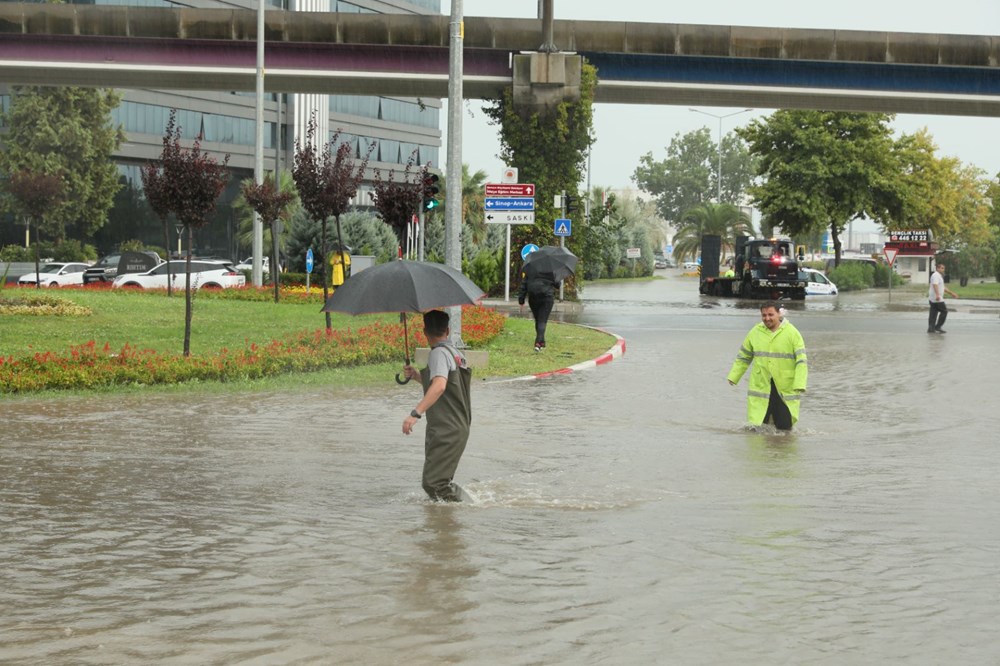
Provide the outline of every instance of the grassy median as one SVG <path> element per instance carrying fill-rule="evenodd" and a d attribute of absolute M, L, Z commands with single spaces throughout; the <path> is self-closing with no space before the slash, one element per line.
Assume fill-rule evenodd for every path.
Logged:
<path fill-rule="evenodd" d="M 93 342 L 93 346 L 113 353 L 126 348 L 179 356 L 183 348 L 184 320 L 184 294 L 167 298 L 165 294 L 116 290 L 65 289 L 40 291 L 70 305 L 48 314 L 35 314 L 7 309 L 2 316 L 3 334 L 0 338 L 0 357 L 17 360 L 51 352 L 66 355 L 71 349 Z M 326 329 L 318 301 L 291 298 L 280 303 L 242 300 L 196 293 L 191 338 L 191 357 L 219 355 L 224 349 L 230 352 L 265 347 L 275 341 Z M 546 351 L 541 353 L 533 352 L 533 323 L 530 319 L 506 318 L 500 333 L 477 348 L 489 351 L 489 366 L 475 371 L 477 379 L 509 377 L 557 370 L 601 355 L 614 344 L 614 336 L 587 328 L 551 322 Z M 403 347 L 400 339 L 398 360 L 370 362 L 358 361 L 346 366 L 310 372 L 288 372 L 277 376 L 251 377 L 235 382 L 197 382 L 198 386 L 210 390 L 232 390 L 305 386 L 327 383 L 363 385 L 390 383 L 403 362 Z M 336 314 L 331 315 L 333 329 L 344 331 L 385 324 L 398 324 L 398 315 L 373 315 L 354 317 Z M 0 293 L 0 298 L 8 302 L 33 290 L 8 288 Z M 150 390 L 150 386 L 111 386 L 93 390 Z M 179 387 L 188 390 L 192 383 L 186 382 Z M 154 387 L 161 390 L 175 390 L 168 387 Z M 411 352 L 414 345 L 411 329 Z"/>

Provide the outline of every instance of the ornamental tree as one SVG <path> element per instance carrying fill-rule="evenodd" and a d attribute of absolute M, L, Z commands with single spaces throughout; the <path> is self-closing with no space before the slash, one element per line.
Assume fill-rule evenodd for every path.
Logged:
<path fill-rule="evenodd" d="M 170 186 L 163 174 L 162 167 L 157 163 L 151 162 L 141 166 L 141 176 L 143 184 L 143 193 L 150 207 L 159 218 L 162 224 L 164 237 L 164 247 L 167 253 L 168 264 L 167 269 L 167 293 L 168 297 L 172 296 L 172 266 L 169 262 L 169 249 L 171 245 L 170 240 L 168 218 L 170 214 L 170 205 L 171 201 Z"/>
<path fill-rule="evenodd" d="M 160 203 L 173 213 L 187 234 L 187 252 L 185 258 L 186 277 L 185 286 L 185 328 L 183 354 L 189 357 L 192 310 L 191 291 L 191 249 L 193 245 L 193 230 L 206 225 L 227 182 L 229 155 L 227 154 L 221 164 L 201 150 L 199 138 L 188 149 L 180 145 L 180 127 L 176 121 L 176 109 L 171 111 L 163 141 L 161 157 L 163 189 L 158 195 L 163 197 Z"/>
<path fill-rule="evenodd" d="M 5 187 L 13 202 L 13 206 L 26 217 L 28 226 L 33 220 L 37 230 L 41 227 L 46 215 L 50 213 L 60 205 L 64 197 L 65 186 L 61 178 L 55 175 L 27 170 L 14 172 L 5 183 Z M 34 250 L 34 255 L 37 289 L 41 286 L 38 246 L 37 241 Z"/>
<path fill-rule="evenodd" d="M 425 166 L 414 175 L 412 166 L 416 157 L 412 154 L 398 180 L 393 169 L 384 176 L 379 170 L 375 171 L 373 198 L 376 213 L 395 232 L 400 248 L 405 247 L 407 228 L 414 214 L 418 212 L 423 198 L 422 185 L 428 174 L 428 170 Z"/>
<path fill-rule="evenodd" d="M 277 227 L 279 220 L 286 219 L 289 209 L 297 198 L 296 192 L 289 190 L 282 190 L 275 180 L 273 174 L 269 172 L 264 178 L 263 182 L 259 184 L 249 180 L 244 182 L 241 187 L 242 193 L 247 202 L 260 216 L 263 221 L 270 226 L 272 245 L 272 252 L 270 261 L 274 298 L 275 303 L 279 302 L 280 280 L 279 262 L 278 231 Z"/>
<path fill-rule="evenodd" d="M 375 144 L 370 144 L 364 157 L 357 163 L 351 143 L 341 142 L 335 152 L 331 150 L 341 135 L 339 129 L 330 141 L 324 144 L 322 150 L 318 149 L 319 140 L 316 136 L 317 126 L 315 112 L 309 120 L 304 146 L 297 142 L 292 173 L 302 205 L 313 219 L 321 223 L 321 251 L 322 259 L 321 272 L 323 284 L 324 301 L 329 298 L 329 284 L 327 269 L 327 221 L 330 216 L 335 218 L 339 248 L 343 260 L 344 246 L 340 224 L 340 216 L 349 210 L 351 200 L 355 197 Z M 332 330 L 331 315 L 325 312 L 326 330 Z"/>

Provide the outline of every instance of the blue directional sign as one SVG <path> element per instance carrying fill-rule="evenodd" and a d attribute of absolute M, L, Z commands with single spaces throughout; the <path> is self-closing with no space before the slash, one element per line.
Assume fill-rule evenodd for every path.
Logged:
<path fill-rule="evenodd" d="M 517 197 L 513 198 L 485 198 L 485 210 L 504 210 L 527 211 L 535 210 L 534 198 L 526 197 Z"/>
<path fill-rule="evenodd" d="M 538 250 L 540 248 L 535 244 L 531 243 L 523 247 L 520 253 L 523 260 L 527 258 L 529 254 Z"/>
<path fill-rule="evenodd" d="M 314 257 L 312 248 L 308 248 L 306 255 L 306 273 L 312 273 L 314 266 Z"/>
<path fill-rule="evenodd" d="M 555 219 L 554 224 L 554 234 L 557 236 L 564 236 L 566 237 L 571 236 L 571 230 L 572 220 L 567 218 L 568 219 Z"/>

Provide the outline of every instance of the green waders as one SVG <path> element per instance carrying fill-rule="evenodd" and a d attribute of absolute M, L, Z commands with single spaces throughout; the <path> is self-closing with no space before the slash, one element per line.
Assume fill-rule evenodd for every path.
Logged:
<path fill-rule="evenodd" d="M 459 367 L 448 374 L 446 390 L 435 404 L 430 407 L 425 415 L 427 420 L 425 439 L 425 460 L 423 469 L 422 486 L 431 499 L 447 501 L 460 501 L 452 481 L 470 433 L 471 417 L 471 369 Z M 420 373 L 425 392 L 430 385 L 429 369 L 425 368 Z"/>

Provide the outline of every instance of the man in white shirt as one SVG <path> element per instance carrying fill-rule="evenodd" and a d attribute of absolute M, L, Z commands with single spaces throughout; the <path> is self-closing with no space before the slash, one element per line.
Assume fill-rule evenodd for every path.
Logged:
<path fill-rule="evenodd" d="M 947 317 L 948 311 L 944 299 L 946 293 L 954 298 L 959 298 L 956 293 L 946 288 L 944 282 L 945 264 L 937 262 L 935 272 L 931 275 L 928 295 L 930 308 L 927 333 L 946 333 L 942 327 Z"/>

